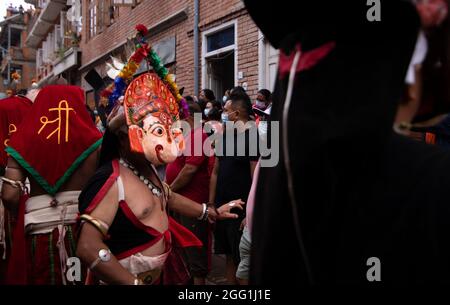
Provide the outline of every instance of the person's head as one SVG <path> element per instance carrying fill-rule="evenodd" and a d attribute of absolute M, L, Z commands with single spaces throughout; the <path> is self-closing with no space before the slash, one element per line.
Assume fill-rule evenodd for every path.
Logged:
<path fill-rule="evenodd" d="M 182 136 L 181 131 L 173 126 L 174 121 L 179 113 L 176 101 L 172 96 L 168 88 L 163 84 L 161 80 L 151 73 L 146 73 L 133 80 L 128 87 L 123 100 L 124 108 L 122 111 L 128 125 L 129 149 L 130 153 L 142 155 L 155 166 L 173 162 L 178 155 L 178 152 L 184 148 L 184 142 Z M 109 121 L 109 125 L 113 124 L 115 119 Z M 154 88 L 159 88 L 160 92 L 156 92 Z M 124 128 L 120 126 L 120 131 Z M 168 98 L 162 98 L 163 95 Z"/>
<path fill-rule="evenodd" d="M 211 103 L 213 108 L 217 108 L 218 110 L 222 110 L 223 106 L 222 108 L 222 103 L 218 101 L 212 101 Z"/>
<path fill-rule="evenodd" d="M 235 86 L 237 87 L 233 87 L 230 91 L 230 95 L 229 96 L 233 95 L 234 94 L 246 94 L 246 90 L 243 87 L 239 86 Z"/>
<path fill-rule="evenodd" d="M 187 122 L 191 125 L 191 129 L 193 127 L 195 116 L 195 114 L 198 114 L 199 117 L 202 117 L 202 112 L 201 107 L 197 104 L 199 103 L 192 102 L 188 102 L 189 116 L 184 120 Z"/>
<path fill-rule="evenodd" d="M 207 116 L 208 121 L 220 121 L 221 119 L 221 114 L 222 112 L 218 108 L 212 107 Z"/>
<path fill-rule="evenodd" d="M 226 90 L 222 98 L 221 105 L 224 105 L 229 98 L 230 94 L 230 90 L 228 90 L 230 89 Z"/>
<path fill-rule="evenodd" d="M 185 99 L 187 103 L 189 103 L 194 102 L 194 98 L 193 97 L 189 95 L 190 96 L 186 96 Z"/>
<path fill-rule="evenodd" d="M 258 91 L 256 99 L 255 106 L 256 107 L 260 109 L 265 109 L 271 102 L 271 93 L 269 90 L 265 89 L 262 89 Z"/>
<path fill-rule="evenodd" d="M 220 112 L 222 108 L 221 103 L 217 101 L 209 101 L 211 102 L 207 102 L 204 111 L 204 115 L 208 118 L 206 119 L 211 120 L 210 116 L 210 112 L 214 109 L 216 109 L 219 114 L 219 120 L 220 118 Z"/>
<path fill-rule="evenodd" d="M 205 110 L 207 103 L 208 102 L 204 99 L 200 99 L 195 102 L 195 104 L 196 102 L 199 106 L 202 112 Z"/>
<path fill-rule="evenodd" d="M 208 117 L 209 113 L 213 108 L 213 103 L 211 102 L 207 102 L 205 106 L 204 112 L 203 110 L 205 116 Z"/>
<path fill-rule="evenodd" d="M 208 102 L 210 101 L 214 101 L 215 100 L 215 96 L 212 90 L 208 89 L 204 89 L 200 92 L 199 97 L 199 98 L 204 100 Z"/>
<path fill-rule="evenodd" d="M 250 120 L 253 113 L 252 109 L 252 105 L 250 99 L 248 95 L 244 93 L 234 94 L 232 93 L 229 100 L 226 103 L 223 109 L 222 117 L 222 121 L 226 122 L 227 121 L 231 121 L 235 122 L 240 121 L 246 122 Z"/>

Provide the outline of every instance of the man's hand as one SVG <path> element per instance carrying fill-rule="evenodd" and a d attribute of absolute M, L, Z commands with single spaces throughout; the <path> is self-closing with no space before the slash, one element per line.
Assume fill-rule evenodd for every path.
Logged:
<path fill-rule="evenodd" d="M 235 219 L 239 217 L 237 214 L 229 212 L 233 209 L 236 208 L 243 210 L 243 206 L 245 203 L 240 199 L 236 200 L 233 200 L 228 203 L 223 205 L 219 208 L 217 210 L 218 212 L 217 219 L 221 220 L 224 219 Z"/>

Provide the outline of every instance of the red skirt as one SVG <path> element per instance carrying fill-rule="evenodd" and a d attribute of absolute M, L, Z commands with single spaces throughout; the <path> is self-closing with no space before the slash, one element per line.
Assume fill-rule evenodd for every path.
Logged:
<path fill-rule="evenodd" d="M 27 284 L 32 285 L 63 285 L 62 274 L 60 263 L 59 250 L 57 246 L 59 235 L 58 229 L 54 229 L 51 233 L 45 234 L 26 235 L 27 267 Z M 66 226 L 65 245 L 68 257 L 75 257 L 76 255 L 75 225 Z M 85 274 L 83 267 L 80 271 L 82 279 L 79 283 L 80 285 L 83 281 L 83 277 Z M 69 283 L 69 282 L 66 277 L 66 282 Z"/>

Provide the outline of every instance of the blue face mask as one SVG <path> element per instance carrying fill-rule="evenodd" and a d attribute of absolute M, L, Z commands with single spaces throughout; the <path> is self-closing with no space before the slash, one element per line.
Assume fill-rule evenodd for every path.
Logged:
<path fill-rule="evenodd" d="M 209 116 L 208 115 L 211 109 L 205 108 L 204 111 L 205 116 Z"/>
<path fill-rule="evenodd" d="M 226 113 L 222 113 L 221 116 L 222 122 L 225 123 L 229 121 L 228 114 Z"/>

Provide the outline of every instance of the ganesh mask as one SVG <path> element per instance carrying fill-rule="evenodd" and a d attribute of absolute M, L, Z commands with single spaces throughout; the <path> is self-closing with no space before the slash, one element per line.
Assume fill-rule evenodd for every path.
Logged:
<path fill-rule="evenodd" d="M 184 142 L 182 134 L 180 130 L 173 127 L 173 123 L 179 119 L 179 108 L 177 103 L 171 92 L 155 73 L 146 73 L 133 80 L 128 87 L 125 93 L 123 104 L 124 104 L 126 118 L 129 129 L 129 138 L 131 151 L 144 154 L 147 160 L 154 165 L 159 165 L 173 162 L 179 154 L 184 148 Z"/>

